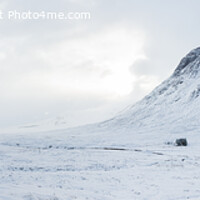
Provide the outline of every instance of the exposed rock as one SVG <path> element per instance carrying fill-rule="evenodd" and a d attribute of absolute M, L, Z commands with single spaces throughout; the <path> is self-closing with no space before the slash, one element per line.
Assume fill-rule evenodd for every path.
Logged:
<path fill-rule="evenodd" d="M 187 139 L 185 138 L 179 138 L 181 139 L 176 139 L 175 144 L 177 146 L 187 146 L 188 144 Z"/>
<path fill-rule="evenodd" d="M 188 53 L 180 62 L 174 73 L 174 76 L 178 76 L 182 74 L 186 71 L 187 68 L 189 68 L 188 70 L 189 72 L 193 71 L 193 72 L 195 71 L 194 66 L 194 62 L 199 60 L 200 54 L 200 47 L 197 48 Z M 198 68 L 199 68 L 199 64 L 198 67 L 196 66 Z"/>

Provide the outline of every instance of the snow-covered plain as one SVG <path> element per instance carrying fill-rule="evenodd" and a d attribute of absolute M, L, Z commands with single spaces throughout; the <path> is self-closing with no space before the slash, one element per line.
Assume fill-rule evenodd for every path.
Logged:
<path fill-rule="evenodd" d="M 184 57 L 172 76 L 155 89 L 152 93 L 136 104 L 112 119 L 99 123 L 76 128 L 47 131 L 40 131 L 34 132 L 34 129 L 20 129 L 13 133 L 0 133 L 0 200 L 71 200 L 75 199 L 82 200 L 163 200 L 183 200 L 187 199 L 200 200 L 200 139 L 199 134 L 200 130 L 199 109 L 200 102 L 199 98 L 200 92 L 199 86 L 200 74 L 200 49 L 197 48 Z M 190 144 L 186 147 L 178 147 L 173 145 L 175 138 L 186 138 Z"/>
<path fill-rule="evenodd" d="M 145 199 L 149 200 L 158 199 L 168 200 L 181 199 L 200 199 L 200 158 L 199 133 L 188 135 L 190 145 L 187 147 L 176 147 L 172 145 L 165 145 L 163 139 L 158 137 L 159 133 L 153 135 L 150 133 L 144 134 L 131 140 L 119 137 L 118 144 L 115 138 L 112 143 L 112 137 L 118 137 L 118 133 L 109 137 L 97 135 L 81 135 L 77 132 L 65 134 L 53 133 L 45 133 L 31 136 L 17 135 L 1 135 L 0 154 L 0 199 L 3 200 L 39 200 L 43 200 L 100 199 L 98 200 L 107 199 L 119 200 Z M 153 137 L 150 141 L 141 141 L 149 134 Z"/>

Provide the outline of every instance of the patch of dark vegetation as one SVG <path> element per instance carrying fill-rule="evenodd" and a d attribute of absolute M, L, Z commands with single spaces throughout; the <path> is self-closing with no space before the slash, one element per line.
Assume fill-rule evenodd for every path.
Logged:
<path fill-rule="evenodd" d="M 152 152 L 152 154 L 161 155 L 165 155 L 163 153 L 157 152 Z"/>
<path fill-rule="evenodd" d="M 134 149 L 134 151 L 138 152 L 142 152 L 142 150 L 138 149 Z"/>
<path fill-rule="evenodd" d="M 191 99 L 195 99 L 200 96 L 200 84 L 191 94 Z"/>
<path fill-rule="evenodd" d="M 129 149 L 119 148 L 114 148 L 110 147 L 107 147 L 103 148 L 103 150 L 107 150 L 120 151 L 127 151 Z"/>
<path fill-rule="evenodd" d="M 158 92 L 160 96 L 161 95 L 164 93 L 165 93 L 165 90 L 166 92 L 168 88 L 166 87 L 163 88 Z"/>
<path fill-rule="evenodd" d="M 167 145 L 173 145 L 174 143 L 170 141 L 168 141 L 164 143 Z"/>

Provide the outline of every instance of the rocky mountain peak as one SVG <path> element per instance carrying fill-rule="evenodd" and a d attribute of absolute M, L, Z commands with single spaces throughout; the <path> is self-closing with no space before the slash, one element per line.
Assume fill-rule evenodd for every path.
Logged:
<path fill-rule="evenodd" d="M 185 74 L 189 74 L 193 77 L 197 75 L 199 70 L 200 70 L 200 47 L 197 48 L 191 51 L 182 59 L 177 67 L 174 72 L 173 76 L 179 76 Z"/>

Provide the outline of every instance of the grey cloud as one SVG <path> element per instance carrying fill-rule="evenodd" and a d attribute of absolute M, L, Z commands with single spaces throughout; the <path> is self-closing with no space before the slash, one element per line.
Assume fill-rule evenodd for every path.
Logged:
<path fill-rule="evenodd" d="M 142 0 L 128 0 L 124 1 L 118 0 L 87 0 L 63 0 L 53 1 L 47 0 L 41 1 L 37 0 L 33 1 L 29 0 L 5 0 L 1 2 L 1 9 L 6 10 L 12 9 L 23 10 L 47 10 L 59 11 L 63 10 L 76 11 L 91 11 L 92 19 L 88 21 L 74 21 L 70 22 L 56 21 L 23 21 L 19 22 L 13 21 L 0 21 L 0 91 L 1 95 L 0 106 L 1 111 L 0 116 L 1 124 L 13 124 L 15 120 L 21 118 L 17 123 L 21 123 L 25 118 L 28 121 L 34 120 L 36 115 L 38 120 L 43 118 L 43 113 L 47 111 L 55 115 L 65 110 L 73 109 L 74 111 L 79 110 L 85 112 L 92 105 L 94 109 L 106 108 L 102 105 L 111 106 L 116 103 L 101 96 L 97 96 L 93 95 L 89 96 L 81 94 L 72 96 L 68 94 L 64 96 L 46 91 L 46 86 L 40 85 L 37 81 L 38 76 L 48 73 L 50 69 L 58 69 L 67 74 L 71 69 L 85 75 L 91 75 L 100 69 L 102 77 L 110 74 L 109 69 L 105 69 L 98 65 L 88 58 L 83 62 L 75 66 L 69 66 L 48 64 L 37 55 L 42 51 L 48 50 L 57 44 L 71 39 L 77 40 L 86 36 L 97 33 L 105 29 L 109 29 L 115 25 L 130 27 L 130 29 L 137 29 L 145 33 L 146 38 L 143 50 L 148 60 L 139 60 L 130 67 L 130 72 L 137 76 L 154 76 L 161 80 L 167 78 L 173 71 L 181 58 L 190 50 L 198 46 L 200 33 L 199 22 L 200 14 L 199 12 L 200 2 L 196 0 L 172 0 L 166 1 L 154 0 L 150 1 Z M 117 103 L 125 105 L 126 102 L 133 103 L 146 94 L 142 88 L 140 80 L 134 84 L 133 91 L 127 99 L 122 98 Z M 28 79 L 33 75 L 33 80 Z"/>

